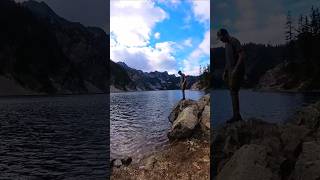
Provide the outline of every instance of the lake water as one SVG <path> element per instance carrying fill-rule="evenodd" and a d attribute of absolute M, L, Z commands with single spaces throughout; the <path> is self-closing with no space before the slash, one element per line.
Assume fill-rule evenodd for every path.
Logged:
<path fill-rule="evenodd" d="M 172 90 L 170 91 L 150 91 L 138 92 L 112 93 L 110 96 L 110 114 L 111 119 L 110 126 L 110 141 L 111 158 L 116 158 L 126 156 L 133 157 L 133 161 L 138 160 L 145 155 L 157 149 L 162 148 L 167 145 L 168 140 L 167 133 L 171 125 L 168 119 L 169 114 L 174 106 L 182 97 L 180 90 Z M 205 92 L 195 91 L 186 91 L 186 98 L 197 100 L 203 96 Z"/>
<path fill-rule="evenodd" d="M 108 161 L 109 153 L 107 143 L 109 138 L 108 123 L 108 95 L 82 95 L 80 96 L 35 97 L 14 97 L 0 98 L 0 179 L 106 179 L 109 165 Z"/>
<path fill-rule="evenodd" d="M 240 107 L 243 118 L 259 118 L 266 121 L 274 123 L 281 123 L 286 121 L 292 117 L 298 109 L 320 100 L 320 93 L 290 93 L 268 92 L 263 92 L 248 90 L 240 90 Z M 228 90 L 213 90 L 211 93 L 212 100 L 211 103 L 211 119 L 213 126 L 220 125 L 222 124 L 232 116 L 232 111 L 231 98 Z"/>

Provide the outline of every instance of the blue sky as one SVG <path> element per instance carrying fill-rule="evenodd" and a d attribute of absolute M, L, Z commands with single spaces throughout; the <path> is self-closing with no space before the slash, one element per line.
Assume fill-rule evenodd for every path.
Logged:
<path fill-rule="evenodd" d="M 238 38 L 242 43 L 255 42 L 253 43 L 276 44 L 281 44 L 285 42 L 285 29 L 284 29 L 286 20 L 287 12 L 291 11 L 295 25 L 300 14 L 308 14 L 312 6 L 313 5 L 319 7 L 320 5 L 320 0 L 246 0 L 214 0 L 212 5 L 213 17 L 213 23 L 214 31 L 219 28 L 223 27 L 229 30 L 230 34 Z M 215 45 L 213 46 L 221 46 L 221 43 L 214 41 Z"/>
<path fill-rule="evenodd" d="M 209 0 L 192 1 L 188 0 L 138 0 L 134 1 L 130 0 L 111 0 L 110 9 L 110 28 L 111 34 L 110 47 L 111 59 L 116 62 L 123 61 L 128 65 L 134 68 L 148 72 L 153 71 L 167 71 L 171 74 L 177 74 L 178 69 L 183 71 L 188 75 L 199 75 L 199 66 L 204 66 L 209 64 L 210 44 L 210 33 L 209 29 L 210 23 L 210 4 Z"/>

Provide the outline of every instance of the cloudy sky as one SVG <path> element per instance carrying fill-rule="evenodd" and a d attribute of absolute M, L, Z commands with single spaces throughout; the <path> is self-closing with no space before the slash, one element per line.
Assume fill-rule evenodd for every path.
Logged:
<path fill-rule="evenodd" d="M 80 22 L 82 24 L 86 26 L 94 26 L 102 28 L 107 32 L 109 28 L 109 24 L 107 20 L 108 18 L 109 11 L 108 4 L 109 0 L 36 0 L 39 1 L 43 1 L 47 4 L 60 16 L 70 21 L 76 22 Z M 28 0 L 14 0 L 17 2 L 21 2 L 26 1 Z"/>
<path fill-rule="evenodd" d="M 295 24 L 300 14 L 308 13 L 312 5 L 320 6 L 319 0 L 214 0 L 212 5 L 213 17 L 212 21 L 214 29 L 217 29 L 223 27 L 229 30 L 230 34 L 236 36 L 242 43 L 249 42 L 261 43 L 280 44 L 284 42 L 284 31 L 287 13 L 290 10 L 294 18 Z M 213 43 L 219 44 L 215 40 Z"/>
<path fill-rule="evenodd" d="M 182 70 L 188 75 L 198 75 L 200 65 L 203 66 L 209 64 L 210 43 L 210 1 L 208 0 L 149 0 L 110 0 L 110 55 L 112 60 L 116 62 L 122 61 L 131 67 L 148 72 L 153 71 L 167 71 L 171 74 L 177 74 L 177 70 Z"/>

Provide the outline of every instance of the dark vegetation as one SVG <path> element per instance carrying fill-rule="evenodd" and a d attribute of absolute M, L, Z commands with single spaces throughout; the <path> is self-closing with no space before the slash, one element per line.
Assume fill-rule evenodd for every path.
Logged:
<path fill-rule="evenodd" d="M 259 83 L 259 79 L 266 73 L 266 71 L 274 67 L 283 61 L 284 55 L 283 53 L 284 47 L 283 45 L 275 46 L 259 44 L 250 43 L 243 45 L 246 53 L 246 62 L 245 60 L 246 71 L 244 85 L 245 88 L 253 88 Z M 211 59 L 212 64 L 213 74 L 213 88 L 225 88 L 225 84 L 222 80 L 222 75 L 225 64 L 225 53 L 224 48 L 212 48 L 211 51 L 212 57 L 211 55 L 212 61 Z"/>
<path fill-rule="evenodd" d="M 202 89 L 208 89 L 212 88 L 212 83 L 211 78 L 212 80 L 212 75 L 210 71 L 210 65 L 205 66 L 207 67 L 200 68 L 199 84 L 199 85 L 201 88 Z"/>
<path fill-rule="evenodd" d="M 286 41 L 287 39 L 285 55 L 288 61 L 287 65 L 284 69 L 285 72 L 291 75 L 296 83 L 302 82 L 306 82 L 305 89 L 320 89 L 320 53 L 319 49 L 320 37 L 320 13 L 319 8 L 312 7 L 309 14 L 299 16 L 297 26 L 294 26 L 294 20 L 289 11 L 288 13 L 286 30 Z M 295 86 L 294 82 L 291 86 Z"/>

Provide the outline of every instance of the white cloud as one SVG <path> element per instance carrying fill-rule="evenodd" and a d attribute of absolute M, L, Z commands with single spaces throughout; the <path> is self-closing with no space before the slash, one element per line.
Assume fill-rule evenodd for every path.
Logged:
<path fill-rule="evenodd" d="M 189 38 L 185 40 L 184 39 L 183 44 L 185 46 L 190 47 L 194 46 L 192 44 L 192 38 Z"/>
<path fill-rule="evenodd" d="M 152 34 L 152 31 L 156 23 L 160 22 L 169 17 L 167 14 L 162 8 L 156 6 L 154 2 L 150 0 L 142 1 L 121 1 L 111 0 L 111 6 L 110 29 L 111 33 L 110 48 L 110 57 L 114 62 L 123 61 L 129 66 L 146 72 L 155 71 L 167 71 L 172 74 L 176 71 L 177 63 L 174 55 L 176 47 L 175 43 L 170 41 L 166 42 L 156 43 L 153 48 L 149 42 L 151 36 L 157 39 L 161 38 L 159 32 Z"/>
<path fill-rule="evenodd" d="M 175 42 L 163 42 L 155 44 L 155 48 L 149 46 L 143 47 L 131 47 L 119 46 L 112 48 L 110 56 L 112 60 L 118 61 L 122 61 L 131 67 L 144 71 L 148 72 L 153 71 L 167 71 L 170 73 L 175 73 L 177 66 L 176 60 L 174 56 L 175 50 L 174 45 L 175 47 Z"/>
<path fill-rule="evenodd" d="M 199 44 L 198 48 L 193 51 L 189 56 L 187 59 L 183 60 L 183 70 L 186 74 L 191 75 L 199 75 L 200 64 L 201 59 L 204 58 L 208 57 L 208 63 L 209 65 L 210 51 L 210 32 L 209 30 L 205 32 L 205 33 L 203 41 Z"/>
<path fill-rule="evenodd" d="M 154 34 L 154 38 L 159 39 L 160 39 L 160 34 L 161 33 L 157 32 Z"/>
<path fill-rule="evenodd" d="M 193 6 L 192 5 L 193 12 L 197 20 L 202 23 L 209 23 L 210 19 L 210 1 L 208 0 L 199 0 L 197 1 L 193 0 L 191 1 Z"/>
<path fill-rule="evenodd" d="M 110 7 L 110 32 L 114 34 L 117 42 L 123 45 L 130 46 L 145 46 L 149 44 L 150 36 L 152 29 L 156 23 L 160 22 L 169 17 L 164 10 L 160 8 L 155 6 L 154 2 L 150 0 L 142 1 L 123 1 L 111 0 Z"/>

